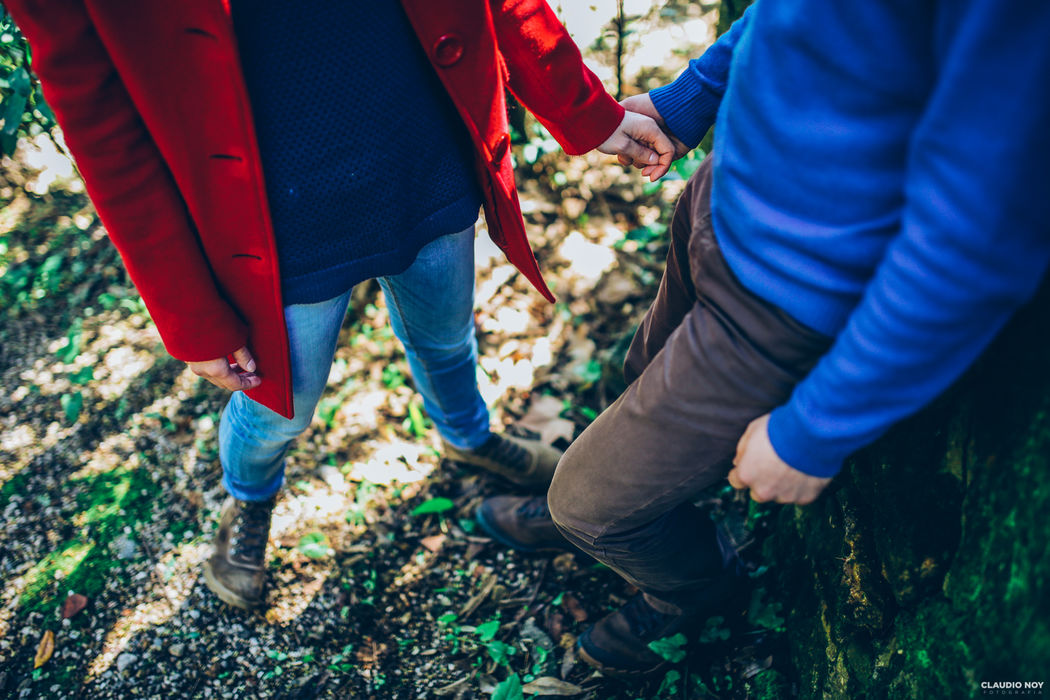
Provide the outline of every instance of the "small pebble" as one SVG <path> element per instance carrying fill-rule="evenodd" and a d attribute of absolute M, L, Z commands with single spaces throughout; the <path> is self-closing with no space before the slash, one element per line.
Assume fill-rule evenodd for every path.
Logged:
<path fill-rule="evenodd" d="M 134 654 L 125 652 L 119 655 L 116 660 L 117 670 L 122 673 L 130 666 L 136 662 L 139 658 Z"/>

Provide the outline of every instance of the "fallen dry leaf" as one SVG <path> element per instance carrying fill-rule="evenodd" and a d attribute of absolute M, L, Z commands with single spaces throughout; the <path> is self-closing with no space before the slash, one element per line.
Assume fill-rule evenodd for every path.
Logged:
<path fill-rule="evenodd" d="M 587 620 L 588 614 L 576 598 L 566 593 L 563 598 L 563 605 L 572 616 L 578 624 Z"/>
<path fill-rule="evenodd" d="M 50 659 L 54 652 L 54 634 L 52 630 L 47 630 L 41 639 L 34 659 L 34 669 L 40 668 L 44 664 Z"/>
<path fill-rule="evenodd" d="M 538 678 L 522 686 L 522 690 L 526 695 L 536 693 L 542 695 L 571 696 L 580 694 L 584 692 L 583 688 L 577 685 L 559 679 L 552 676 L 546 676 Z"/>
<path fill-rule="evenodd" d="M 435 553 L 441 549 L 447 538 L 444 534 L 438 534 L 436 535 L 428 536 L 421 539 L 420 542 L 424 548 Z"/>
<path fill-rule="evenodd" d="M 67 619 L 72 617 L 81 611 L 86 607 L 88 600 L 86 596 L 76 593 L 71 593 L 67 598 L 62 607 L 61 614 L 63 618 Z"/>
<path fill-rule="evenodd" d="M 559 417 L 564 405 L 561 400 L 553 396 L 545 395 L 534 397 L 525 416 L 517 421 L 518 425 L 539 434 L 541 442 L 548 444 L 552 444 L 561 437 L 568 442 L 572 441 L 575 425 L 572 421 Z"/>

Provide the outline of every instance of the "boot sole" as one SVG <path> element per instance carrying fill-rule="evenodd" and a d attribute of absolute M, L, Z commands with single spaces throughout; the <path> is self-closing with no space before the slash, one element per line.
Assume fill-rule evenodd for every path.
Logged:
<path fill-rule="evenodd" d="M 606 665 L 602 662 L 589 654 L 581 643 L 578 641 L 576 647 L 578 654 L 586 663 L 600 672 L 605 676 L 621 680 L 630 681 L 643 679 L 657 673 L 667 667 L 668 661 L 663 661 L 650 669 L 640 670 L 627 670 Z"/>
<path fill-rule="evenodd" d="M 245 598 L 237 594 L 224 586 L 215 576 L 213 572 L 209 561 L 205 561 L 203 565 L 204 576 L 206 585 L 220 600 L 227 604 L 240 609 L 248 611 L 254 611 L 263 603 L 262 599 L 254 601 Z"/>

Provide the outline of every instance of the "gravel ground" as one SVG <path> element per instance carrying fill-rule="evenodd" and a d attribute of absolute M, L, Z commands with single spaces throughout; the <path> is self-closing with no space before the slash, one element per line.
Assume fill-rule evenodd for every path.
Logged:
<path fill-rule="evenodd" d="M 345 323 L 327 394 L 310 429 L 291 454 L 267 553 L 272 583 L 266 608 L 255 615 L 227 608 L 207 591 L 199 574 L 224 496 L 214 442 L 224 395 L 168 356 L 74 176 L 51 183 L 46 194 L 33 194 L 40 172 L 7 164 L 0 188 L 4 265 L 0 411 L 0 694 L 20 698 L 375 698 L 486 698 L 515 673 L 530 693 L 591 698 L 750 697 L 771 677 L 782 638 L 774 603 L 743 599 L 739 612 L 709 622 L 687 661 L 645 684 L 628 687 L 598 676 L 575 658 L 575 634 L 633 593 L 615 575 L 581 556 L 527 557 L 501 549 L 475 530 L 472 515 L 481 497 L 506 490 L 506 485 L 439 460 L 438 436 L 426 420 L 374 283 L 358 288 Z M 528 287 L 479 232 L 477 323 L 482 356 L 479 380 L 497 426 L 535 435 L 564 448 L 621 389 L 620 360 L 631 331 L 656 288 L 665 248 L 663 229 L 681 180 L 645 195 L 640 179 L 605 161 L 569 160 L 552 154 L 525 168 L 523 205 L 533 242 L 560 301 L 550 306 Z M 436 513 L 413 513 L 423 503 L 445 507 Z M 707 506 L 724 507 L 725 494 L 713 494 Z"/>

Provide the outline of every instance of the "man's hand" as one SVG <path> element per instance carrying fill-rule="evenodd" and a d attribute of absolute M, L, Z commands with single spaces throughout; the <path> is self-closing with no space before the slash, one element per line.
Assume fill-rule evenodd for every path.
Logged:
<path fill-rule="evenodd" d="M 769 413 L 751 421 L 738 443 L 736 455 L 733 461 L 734 467 L 728 475 L 730 485 L 736 489 L 750 488 L 752 499 L 759 502 L 774 500 L 779 503 L 792 503 L 803 505 L 813 502 L 832 479 L 809 476 L 793 468 L 778 457 L 768 437 Z"/>
<path fill-rule="evenodd" d="M 626 110 L 647 116 L 654 120 L 658 126 L 662 129 L 672 143 L 674 150 L 672 161 L 682 157 L 691 150 L 688 146 L 678 139 L 668 130 L 662 117 L 656 109 L 648 92 L 624 98 L 620 103 Z M 621 163 L 625 165 L 632 164 L 621 159 Z"/>
<path fill-rule="evenodd" d="M 207 361 L 187 363 L 193 373 L 207 380 L 218 387 L 233 391 L 254 389 L 261 384 L 261 379 L 254 373 L 257 365 L 246 347 L 241 347 L 232 354 L 237 364 L 230 364 L 225 357 Z"/>
<path fill-rule="evenodd" d="M 643 115 L 628 111 L 618 127 L 596 150 L 603 153 L 617 156 L 621 164 L 632 165 L 641 169 L 643 175 L 654 181 L 663 176 L 669 168 L 673 158 L 674 148 L 670 140 L 653 119 Z"/>

